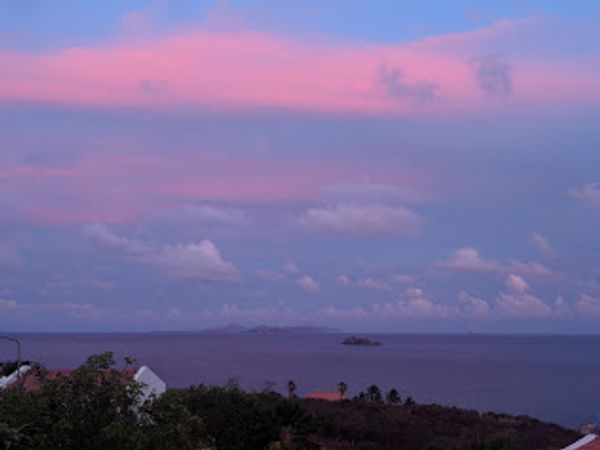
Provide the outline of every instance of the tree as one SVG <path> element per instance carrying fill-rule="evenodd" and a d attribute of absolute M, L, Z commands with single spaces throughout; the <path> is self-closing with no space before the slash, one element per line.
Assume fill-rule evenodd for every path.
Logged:
<path fill-rule="evenodd" d="M 296 384 L 293 380 L 289 380 L 287 384 L 288 396 L 290 398 L 294 397 L 297 388 Z"/>
<path fill-rule="evenodd" d="M 263 449 L 270 443 L 280 439 L 281 426 L 278 422 L 277 415 L 274 411 L 275 403 L 282 398 L 277 394 L 271 393 L 250 394 L 238 389 L 225 389 L 217 387 L 208 387 L 200 385 L 180 391 L 186 407 L 192 414 L 203 418 L 208 435 L 214 437 L 216 448 L 223 449 L 241 450 L 250 449 Z"/>
<path fill-rule="evenodd" d="M 213 439 L 207 435 L 204 422 L 200 417 L 191 413 L 185 405 L 183 395 L 178 391 L 171 390 L 166 392 L 158 399 L 148 405 L 146 412 L 151 419 L 151 425 L 147 431 L 149 443 L 148 448 L 164 450 L 185 450 L 208 449 L 212 448 Z"/>
<path fill-rule="evenodd" d="M 383 402 L 383 398 L 380 390 L 378 386 L 374 385 L 371 385 L 367 390 L 367 395 L 370 402 L 379 403 Z"/>
<path fill-rule="evenodd" d="M 409 396 L 410 397 L 407 397 L 404 403 L 404 406 L 410 408 L 415 406 L 416 404 L 416 403 L 413 398 Z"/>
<path fill-rule="evenodd" d="M 151 398 L 142 405 L 140 401 L 141 385 L 134 380 L 130 372 L 115 369 L 115 363 L 112 352 L 90 356 L 84 365 L 67 374 L 51 374 L 43 368 L 31 369 L 28 376 L 37 376 L 38 387 L 33 390 L 6 389 L 0 392 L 0 445 L 16 450 L 34 449 L 39 450 L 101 450 L 108 449 L 131 450 L 196 450 L 202 448 L 210 448 L 211 440 L 204 431 L 202 420 L 189 412 L 181 398 L 166 395 L 158 399 Z"/>
<path fill-rule="evenodd" d="M 346 383 L 342 381 L 337 384 L 337 391 L 338 391 L 340 395 L 340 399 L 344 399 L 346 393 L 348 389 L 348 387 Z"/>
<path fill-rule="evenodd" d="M 312 430 L 312 416 L 307 413 L 300 400 L 283 398 L 280 394 L 272 392 L 249 393 L 235 389 L 225 389 L 217 387 L 196 386 L 180 391 L 188 410 L 192 413 L 204 419 L 207 434 L 214 437 L 215 446 L 219 449 L 238 450 L 263 449 L 267 448 L 276 449 L 308 449 L 308 438 Z"/>
<path fill-rule="evenodd" d="M 354 400 L 364 402 L 368 401 L 368 397 L 366 392 L 362 391 L 354 397 Z"/>
<path fill-rule="evenodd" d="M 225 388 L 228 389 L 234 389 L 239 390 L 240 388 L 240 384 L 238 378 L 234 377 L 232 377 L 228 379 L 225 385 Z"/>
<path fill-rule="evenodd" d="M 280 427 L 280 439 L 275 444 L 274 448 L 291 449 L 295 449 L 299 448 L 304 449 L 308 449 L 308 437 L 313 430 L 311 418 L 301 406 L 298 402 L 284 399 L 277 402 L 274 409 L 275 416 Z"/>
<path fill-rule="evenodd" d="M 388 404 L 397 404 L 401 402 L 401 398 L 398 392 L 395 388 L 393 388 L 387 393 L 386 398 Z"/>

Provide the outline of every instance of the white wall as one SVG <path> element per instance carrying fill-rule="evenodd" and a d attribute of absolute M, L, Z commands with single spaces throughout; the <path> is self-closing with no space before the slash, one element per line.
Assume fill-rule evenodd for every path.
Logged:
<path fill-rule="evenodd" d="M 163 394 L 166 390 L 166 385 L 163 380 L 158 377 L 151 369 L 146 366 L 141 366 L 134 376 L 134 380 L 142 385 L 140 400 L 141 405 L 143 403 L 152 395 L 157 397 Z"/>
<path fill-rule="evenodd" d="M 4 389 L 12 384 L 18 380 L 18 372 L 19 372 L 22 377 L 27 371 L 31 369 L 31 367 L 27 365 L 23 365 L 18 369 L 20 370 L 14 372 L 8 376 L 0 377 L 0 389 Z"/>

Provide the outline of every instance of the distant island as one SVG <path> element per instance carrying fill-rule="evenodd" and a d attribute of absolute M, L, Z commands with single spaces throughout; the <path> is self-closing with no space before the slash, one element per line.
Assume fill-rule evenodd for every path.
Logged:
<path fill-rule="evenodd" d="M 361 338 L 353 336 L 352 336 L 345 339 L 341 342 L 342 345 L 363 346 L 381 346 L 381 343 L 377 341 L 372 340 L 365 338 Z"/>

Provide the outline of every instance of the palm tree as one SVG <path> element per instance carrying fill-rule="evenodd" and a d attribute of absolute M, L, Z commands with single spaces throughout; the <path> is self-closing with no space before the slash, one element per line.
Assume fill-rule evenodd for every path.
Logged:
<path fill-rule="evenodd" d="M 396 404 L 401 402 L 401 399 L 399 394 L 397 390 L 393 388 L 388 392 L 386 397 L 388 404 Z"/>
<path fill-rule="evenodd" d="M 337 389 L 340 395 L 340 399 L 343 399 L 348 389 L 348 387 L 346 383 L 342 381 L 337 384 Z"/>
<path fill-rule="evenodd" d="M 290 398 L 292 398 L 295 394 L 297 387 L 294 381 L 293 380 L 289 380 L 287 384 L 288 396 Z"/>

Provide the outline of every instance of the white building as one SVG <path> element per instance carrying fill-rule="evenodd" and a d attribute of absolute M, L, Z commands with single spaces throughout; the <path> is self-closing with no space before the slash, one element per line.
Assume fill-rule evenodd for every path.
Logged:
<path fill-rule="evenodd" d="M 19 371 L 22 378 L 24 375 L 31 367 L 27 365 L 20 366 L 20 368 L 9 375 L 0 377 L 0 390 L 5 388 L 16 382 L 19 378 Z"/>
<path fill-rule="evenodd" d="M 141 394 L 139 400 L 142 405 L 152 394 L 157 398 L 167 390 L 166 383 L 147 366 L 141 366 L 134 375 L 132 378 L 142 386 Z"/>
<path fill-rule="evenodd" d="M 562 450 L 600 450 L 600 437 L 595 434 L 587 434 L 587 435 Z"/>

